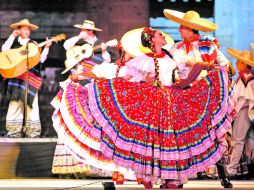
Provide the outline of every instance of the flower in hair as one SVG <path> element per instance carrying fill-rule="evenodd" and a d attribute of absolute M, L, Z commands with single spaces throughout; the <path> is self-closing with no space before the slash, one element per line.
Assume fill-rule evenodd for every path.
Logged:
<path fill-rule="evenodd" d="M 155 30 L 154 30 L 149 27 L 144 27 L 143 32 L 143 33 L 145 40 L 150 41 L 153 36 L 154 36 Z"/>

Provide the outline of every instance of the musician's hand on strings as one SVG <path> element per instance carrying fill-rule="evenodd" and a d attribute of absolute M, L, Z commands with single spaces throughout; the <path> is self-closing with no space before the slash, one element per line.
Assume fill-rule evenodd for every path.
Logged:
<path fill-rule="evenodd" d="M 14 31 L 13 29 L 12 36 L 16 37 L 19 36 L 20 32 L 20 30 L 19 29 L 15 29 Z"/>
<path fill-rule="evenodd" d="M 46 43 L 45 48 L 49 48 L 52 44 L 52 40 L 49 40 L 47 36 L 46 41 L 47 39 Z"/>

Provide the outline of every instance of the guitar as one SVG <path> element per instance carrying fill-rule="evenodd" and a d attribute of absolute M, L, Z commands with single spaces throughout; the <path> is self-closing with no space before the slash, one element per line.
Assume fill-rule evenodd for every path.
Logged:
<path fill-rule="evenodd" d="M 81 45 L 82 51 L 82 53 L 85 55 L 81 56 L 85 58 L 83 59 L 91 57 L 93 54 L 93 52 L 101 48 L 101 45 L 97 45 L 92 47 L 90 44 L 83 44 L 85 45 Z M 107 47 L 113 47 L 117 46 L 118 42 L 116 39 L 112 39 L 114 40 L 111 40 L 105 43 Z M 68 54 L 72 54 L 72 48 L 68 50 L 67 49 L 66 55 L 67 57 L 72 56 Z"/>
<path fill-rule="evenodd" d="M 37 44 L 30 42 L 28 44 L 16 49 L 11 49 L 0 53 L 0 72 L 3 77 L 8 78 L 13 78 L 18 76 L 26 72 L 27 70 L 27 57 L 28 59 L 28 69 L 30 69 L 37 65 L 40 61 L 40 57 L 41 49 L 44 45 L 46 45 L 47 41 L 44 41 L 43 43 Z M 65 34 L 61 34 L 51 38 L 50 41 L 55 42 L 57 42 L 66 39 L 66 35 Z M 28 52 L 27 50 L 28 47 Z"/>

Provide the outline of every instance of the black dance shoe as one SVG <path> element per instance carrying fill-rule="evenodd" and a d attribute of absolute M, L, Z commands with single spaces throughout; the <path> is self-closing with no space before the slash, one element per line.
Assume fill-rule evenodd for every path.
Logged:
<path fill-rule="evenodd" d="M 221 185 L 225 188 L 233 188 L 233 185 L 227 177 L 226 177 L 222 179 L 221 180 Z"/>

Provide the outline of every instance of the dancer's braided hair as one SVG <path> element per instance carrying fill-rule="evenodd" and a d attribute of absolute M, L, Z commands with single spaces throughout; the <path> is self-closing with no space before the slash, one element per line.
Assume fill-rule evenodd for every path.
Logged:
<path fill-rule="evenodd" d="M 152 37 L 153 39 L 156 30 L 154 30 L 149 27 L 145 27 L 143 30 L 143 31 L 141 35 L 141 41 L 143 46 L 146 47 L 150 48 L 152 52 L 153 57 L 155 66 L 155 78 L 154 85 L 157 86 L 161 86 L 160 82 L 159 81 L 159 64 L 157 58 L 157 54 L 155 52 L 155 47 L 153 42 L 152 41 Z"/>
<path fill-rule="evenodd" d="M 118 77 L 120 69 L 123 65 L 124 61 L 124 58 L 126 53 L 122 47 L 120 40 L 117 45 L 118 50 L 119 48 L 120 54 L 120 60 L 119 58 L 116 62 L 117 67 L 118 65 L 116 72 L 116 77 Z"/>

